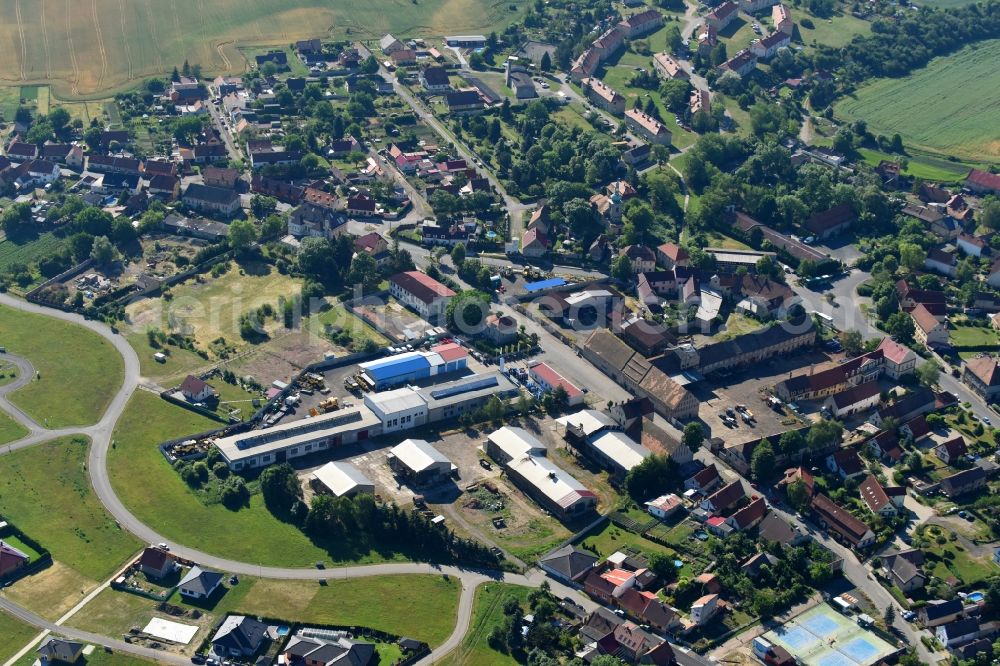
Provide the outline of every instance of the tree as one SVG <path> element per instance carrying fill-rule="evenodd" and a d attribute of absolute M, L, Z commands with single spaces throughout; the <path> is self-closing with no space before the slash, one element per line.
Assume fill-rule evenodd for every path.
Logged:
<path fill-rule="evenodd" d="M 932 360 L 929 359 L 918 365 L 915 371 L 916 377 L 923 386 L 932 387 L 937 384 L 941 373 L 940 367 Z"/>
<path fill-rule="evenodd" d="M 551 71 L 552 67 L 552 63 L 551 58 L 548 51 L 544 51 L 540 61 L 540 69 L 545 72 Z"/>
<path fill-rule="evenodd" d="M 614 259 L 612 263 L 611 272 L 612 277 L 622 282 L 630 282 L 634 276 L 632 265 L 630 259 L 625 255 L 620 255 Z"/>
<path fill-rule="evenodd" d="M 466 249 L 463 243 L 459 242 L 451 249 L 451 259 L 456 269 L 461 269 L 466 259 Z"/>
<path fill-rule="evenodd" d="M 775 454 L 772 446 L 769 441 L 765 439 L 755 448 L 751 458 L 751 474 L 755 481 L 763 483 L 769 480 L 775 472 Z"/>
<path fill-rule="evenodd" d="M 361 286 L 362 290 L 369 291 L 374 290 L 382 280 L 376 260 L 371 255 L 366 252 L 359 252 L 351 262 L 350 269 L 347 276 L 347 281 L 350 285 Z"/>
<path fill-rule="evenodd" d="M 53 130 L 57 135 L 62 134 L 66 129 L 72 119 L 68 111 L 64 108 L 60 106 L 55 108 L 48 114 L 47 119 Z"/>
<path fill-rule="evenodd" d="M 251 220 L 237 219 L 232 222 L 229 227 L 228 238 L 230 246 L 237 255 L 246 253 L 257 239 L 258 235 L 257 229 Z"/>
<path fill-rule="evenodd" d="M 886 329 L 896 341 L 905 344 L 912 343 L 915 329 L 913 320 L 906 312 L 896 312 L 889 317 L 886 321 Z"/>
<path fill-rule="evenodd" d="M 255 194 L 251 197 L 250 204 L 250 213 L 257 219 L 262 219 L 274 213 L 277 209 L 277 200 L 271 197 L 262 195 Z"/>
<path fill-rule="evenodd" d="M 107 236 L 99 236 L 94 239 L 90 255 L 94 262 L 100 266 L 107 266 L 113 263 L 117 257 L 117 252 Z"/>
<path fill-rule="evenodd" d="M 862 352 L 863 338 L 859 330 L 854 329 L 850 329 L 843 334 L 842 339 L 842 344 L 844 349 L 848 356 L 853 357 L 858 355 Z"/>
<path fill-rule="evenodd" d="M 808 507 L 811 502 L 811 496 L 808 488 L 804 481 L 797 479 L 787 486 L 786 493 L 789 502 L 798 512 L 804 512 Z"/>
<path fill-rule="evenodd" d="M 490 307 L 490 297 L 482 291 L 472 289 L 462 291 L 450 300 L 447 307 L 447 320 L 451 328 L 467 333 L 474 333 L 479 331 L 482 322 Z"/>
<path fill-rule="evenodd" d="M 696 452 L 702 445 L 704 441 L 705 435 L 702 425 L 698 422 L 691 422 L 686 424 L 683 430 L 682 443 L 688 447 L 692 453 Z"/>
<path fill-rule="evenodd" d="M 883 615 L 883 618 L 887 627 L 891 627 L 893 625 L 895 618 L 895 609 L 894 605 L 890 603 L 886 608 Z M 897 137 L 900 135 L 896 135 Z"/>
<path fill-rule="evenodd" d="M 832 420 L 821 420 L 812 425 L 806 438 L 806 444 L 809 450 L 814 452 L 826 449 L 831 446 L 837 445 L 842 441 L 843 435 L 843 427 L 840 422 Z"/>
<path fill-rule="evenodd" d="M 981 224 L 991 229 L 1000 229 L 1000 199 L 992 196 L 984 198 L 978 218 Z"/>
<path fill-rule="evenodd" d="M 288 516 L 292 507 L 302 496 L 302 490 L 294 469 L 287 463 L 267 467 L 260 475 L 260 487 L 266 505 L 271 512 L 280 517 Z"/>
<path fill-rule="evenodd" d="M 676 464 L 667 456 L 654 454 L 646 458 L 638 465 L 628 472 L 625 479 L 625 488 L 630 497 L 635 501 L 640 504 L 662 493 L 663 489 L 677 482 Z"/>
<path fill-rule="evenodd" d="M 912 271 L 916 270 L 922 267 L 927 256 L 926 250 L 914 243 L 899 243 L 899 253 L 901 265 Z"/>

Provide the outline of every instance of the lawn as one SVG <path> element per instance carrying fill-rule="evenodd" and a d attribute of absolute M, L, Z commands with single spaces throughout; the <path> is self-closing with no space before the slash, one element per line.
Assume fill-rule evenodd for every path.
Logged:
<path fill-rule="evenodd" d="M 0 662 L 4 662 L 16 653 L 35 636 L 39 633 L 37 629 L 20 621 L 11 615 L 0 611 Z"/>
<path fill-rule="evenodd" d="M 391 342 L 376 330 L 351 312 L 347 311 L 342 302 L 336 301 L 320 313 L 311 318 L 315 322 L 307 322 L 311 331 L 317 335 L 322 335 L 327 325 L 338 330 L 345 330 L 349 331 L 357 349 L 361 349 L 366 340 L 371 340 L 380 346 L 387 346 Z"/>
<path fill-rule="evenodd" d="M 30 433 L 27 429 L 4 412 L 0 412 L 0 445 L 6 444 L 22 438 Z"/>
<path fill-rule="evenodd" d="M 67 245 L 67 240 L 50 233 L 45 233 L 35 237 L 17 241 L 4 238 L 0 243 L 0 271 L 7 271 L 15 264 L 21 264 L 30 265 L 35 263 L 39 260 L 62 251 Z"/>
<path fill-rule="evenodd" d="M 388 575 L 347 580 L 330 580 L 323 586 L 314 581 L 282 581 L 243 577 L 237 585 L 228 585 L 225 594 L 208 606 L 191 606 L 175 593 L 169 603 L 185 608 L 197 608 L 205 614 L 196 620 L 186 617 L 180 620 L 185 623 L 195 623 L 202 627 L 193 644 L 203 639 L 226 613 L 240 613 L 281 619 L 289 622 L 363 626 L 428 642 L 432 647 L 442 643 L 454 630 L 460 587 L 458 581 L 434 575 Z M 109 589 L 102 592 L 69 621 L 70 626 L 104 635 L 117 636 L 137 625 L 142 626 L 154 615 L 164 616 L 154 611 L 157 602 L 134 595 Z M 421 613 L 415 614 L 412 610 L 419 606 Z"/>
<path fill-rule="evenodd" d="M 837 116 L 847 120 L 865 119 L 870 131 L 890 136 L 894 133 L 902 134 L 904 145 L 974 160 L 1000 158 L 1000 123 L 996 123 L 996 110 L 1000 105 L 1000 70 L 995 66 L 1000 56 L 1000 40 L 992 40 L 969 46 L 949 56 L 936 58 L 926 67 L 900 79 L 880 79 L 860 88 L 855 95 L 836 104 Z M 968 99 L 952 94 L 955 89 L 977 90 L 977 94 Z"/>
<path fill-rule="evenodd" d="M 973 588 L 983 582 L 990 575 L 993 565 L 985 558 L 974 558 L 956 542 L 949 542 L 942 546 L 933 542 L 925 550 L 941 557 L 946 550 L 954 554 L 952 559 L 940 559 L 935 562 L 929 562 L 931 573 L 944 581 L 953 576 L 960 580 L 962 587 Z"/>
<path fill-rule="evenodd" d="M 53 428 L 96 423 L 123 382 L 123 361 L 110 342 L 85 328 L 41 315 L 31 314 L 0 306 L 0 339 L 8 351 L 27 358 L 41 377 L 10 395 L 10 399 L 36 420 Z"/>
<path fill-rule="evenodd" d="M 241 348 L 248 344 L 240 338 L 239 321 L 241 316 L 266 304 L 278 310 L 279 297 L 290 298 L 300 292 L 301 281 L 281 274 L 266 264 L 253 262 L 243 267 L 231 261 L 228 272 L 217 278 L 202 274 L 170 289 L 171 299 L 155 298 L 141 300 L 125 308 L 133 333 L 144 333 L 151 327 L 157 327 L 166 332 L 182 330 L 191 334 L 195 339 L 197 348 L 209 349 L 213 341 L 223 337 L 228 344 Z M 280 321 L 275 317 L 260 323 L 269 334 L 282 330 Z"/>
<path fill-rule="evenodd" d="M 507 599 L 515 599 L 523 606 L 527 604 L 527 599 L 532 590 L 526 587 L 492 582 L 481 585 L 476 591 L 470 628 L 459 647 L 441 662 L 442 666 L 514 666 L 519 663 L 510 655 L 493 650 L 488 644 L 487 639 L 493 628 L 500 625 L 504 618 L 502 608 Z"/>
<path fill-rule="evenodd" d="M 871 24 L 867 21 L 855 17 L 848 14 L 840 14 L 827 19 L 812 16 L 808 16 L 814 25 L 813 29 L 806 28 L 800 23 L 805 14 L 797 9 L 793 9 L 792 15 L 795 22 L 795 32 L 793 36 L 793 41 L 799 41 L 806 45 L 823 44 L 836 48 L 842 47 L 850 42 L 855 35 L 866 35 L 871 33 Z"/>
<path fill-rule="evenodd" d="M 49 82 L 55 95 L 72 99 L 107 97 L 109 92 L 127 88 L 150 76 L 166 74 L 186 60 L 203 67 L 205 74 L 244 72 L 246 62 L 237 46 L 274 44 L 283 48 L 295 40 L 313 37 L 376 40 L 389 31 L 402 38 L 499 32 L 522 15 L 525 4 L 495 0 L 424 0 L 418 3 L 407 0 L 382 0 L 376 3 L 347 0 L 333 4 L 326 0 L 213 0 L 132 1 L 100 0 L 84 3 L 59 0 L 0 0 L 0 15 L 8 18 L 0 26 L 0 42 L 8 46 L 0 51 L 0 71 L 6 84 L 19 86 L 22 81 Z"/>
<path fill-rule="evenodd" d="M 724 325 L 717 336 L 718 340 L 727 340 L 760 329 L 762 326 L 761 322 L 739 313 L 733 312 L 729 316 Z"/>
<path fill-rule="evenodd" d="M 249 506 L 234 512 L 219 504 L 204 504 L 172 469 L 159 452 L 157 444 L 163 441 L 217 427 L 216 422 L 166 402 L 152 394 L 138 391 L 132 398 L 116 428 L 113 448 L 109 455 L 109 471 L 113 487 L 121 500 L 138 518 L 172 540 L 216 555 L 273 566 L 311 566 L 317 561 L 330 560 L 330 555 L 315 545 L 296 527 L 278 520 L 265 508 L 260 494 L 252 495 Z M 359 559 L 365 562 L 381 561 L 379 554 L 371 553 Z"/>
<path fill-rule="evenodd" d="M 0 513 L 50 551 L 56 565 L 19 581 L 8 592 L 10 596 L 49 617 L 55 617 L 62 606 L 61 602 L 81 588 L 90 587 L 107 578 L 142 545 L 117 526 L 93 493 L 86 470 L 87 441 L 81 437 L 65 438 L 14 452 L 0 458 Z"/>
<path fill-rule="evenodd" d="M 911 149 L 905 157 L 907 161 L 907 167 L 904 171 L 904 175 L 929 181 L 945 183 L 956 183 L 963 181 L 968 172 L 970 167 L 961 163 L 951 161 L 935 155 L 930 155 Z M 904 157 L 866 148 L 861 148 L 857 151 L 869 165 L 876 166 L 883 160 L 894 162 Z"/>

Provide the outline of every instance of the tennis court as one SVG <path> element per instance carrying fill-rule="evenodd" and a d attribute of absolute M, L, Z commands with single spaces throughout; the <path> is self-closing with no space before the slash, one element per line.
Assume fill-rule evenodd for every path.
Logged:
<path fill-rule="evenodd" d="M 820 604 L 778 628 L 765 634 L 764 638 L 783 647 L 806 666 L 870 666 L 895 652 L 896 648 L 872 632 L 863 628 L 828 605 Z"/>

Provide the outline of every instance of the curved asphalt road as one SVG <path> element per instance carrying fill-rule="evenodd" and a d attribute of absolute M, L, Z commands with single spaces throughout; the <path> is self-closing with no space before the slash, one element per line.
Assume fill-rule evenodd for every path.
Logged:
<path fill-rule="evenodd" d="M 327 569 L 266 567 L 219 557 L 170 541 L 142 522 L 129 511 L 114 493 L 107 470 L 107 459 L 114 427 L 141 380 L 138 357 L 127 341 L 103 323 L 86 319 L 79 315 L 43 307 L 0 293 L 0 304 L 26 312 L 41 314 L 85 327 L 109 341 L 123 358 L 125 379 L 98 424 L 86 427 L 46 430 L 9 402 L 5 395 L 30 382 L 34 370 L 25 359 L 10 355 L 4 357 L 18 364 L 21 375 L 15 382 L 0 389 L 0 407 L 30 429 L 30 435 L 0 450 L 0 455 L 63 435 L 82 434 L 92 439 L 87 466 L 95 493 L 121 527 L 147 543 L 166 543 L 175 554 L 205 566 L 241 575 L 277 579 L 313 580 L 358 578 L 380 575 L 416 574 L 436 574 L 456 577 L 462 585 L 455 630 L 445 642 L 419 663 L 432 664 L 459 646 L 470 625 L 475 588 L 491 580 L 536 587 L 547 580 L 556 596 L 572 595 L 587 610 L 595 608 L 595 604 L 572 589 L 546 578 L 537 568 L 526 575 L 423 563 L 392 563 Z M 161 661 L 184 663 L 183 659 L 173 659 L 161 652 L 56 625 L 5 599 L 0 599 L 0 607 L 33 626 L 73 638 Z"/>

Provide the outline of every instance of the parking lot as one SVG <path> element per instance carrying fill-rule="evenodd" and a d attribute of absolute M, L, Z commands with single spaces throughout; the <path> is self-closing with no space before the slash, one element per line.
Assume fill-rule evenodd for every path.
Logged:
<path fill-rule="evenodd" d="M 786 412 L 778 412 L 767 405 L 765 389 L 784 379 L 808 369 L 810 365 L 828 363 L 829 356 L 813 351 L 784 358 L 774 359 L 769 362 L 715 381 L 706 381 L 689 387 L 700 401 L 699 417 L 711 430 L 711 436 L 720 438 L 727 443 L 740 442 L 783 433 L 796 425 L 797 421 Z M 753 415 L 753 423 L 747 424 L 739 413 L 735 413 L 736 425 L 726 426 L 720 415 L 732 408 L 735 412 L 736 405 L 745 405 Z"/>

